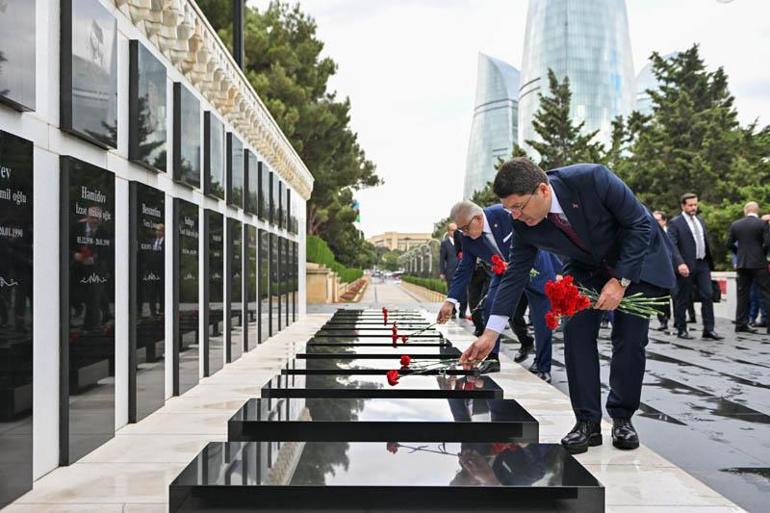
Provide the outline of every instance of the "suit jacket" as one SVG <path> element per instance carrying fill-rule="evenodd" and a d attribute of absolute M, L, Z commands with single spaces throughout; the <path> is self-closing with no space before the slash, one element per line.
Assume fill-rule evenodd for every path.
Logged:
<path fill-rule="evenodd" d="M 491 264 L 491 257 L 496 253 L 485 240 L 485 234 L 476 239 L 464 236 L 462 249 L 463 256 L 455 272 L 447 296 L 461 302 L 465 299 L 467 286 L 474 270 L 477 258 Z M 497 245 L 500 251 L 499 255 L 503 260 L 508 261 L 511 248 L 510 240 L 513 235 L 513 220 L 511 216 L 500 204 L 485 208 L 484 212 Z M 531 283 L 541 292 L 545 282 L 549 279 L 553 279 L 555 273 L 561 270 L 561 262 L 552 255 L 536 252 L 535 257 L 525 270 L 528 281 L 530 277 L 530 270 L 534 268 L 540 273 Z M 490 289 L 497 286 L 501 279 L 501 275 L 493 275 L 490 284 Z"/>
<path fill-rule="evenodd" d="M 747 216 L 732 223 L 729 229 L 727 245 L 730 250 L 737 255 L 736 268 L 741 269 L 758 269 L 767 268 L 768 264 L 767 257 L 767 252 L 770 247 L 770 224 L 754 216 Z"/>
<path fill-rule="evenodd" d="M 682 213 L 671 220 L 668 226 L 668 234 L 673 246 L 673 254 L 674 260 L 677 266 L 685 263 L 691 270 L 695 268 L 696 262 L 696 246 L 695 239 L 688 223 Z M 708 232 L 702 219 L 696 215 L 696 219 L 704 233 L 705 249 L 705 259 L 709 266 L 713 271 L 713 263 L 711 249 L 708 237 Z"/>
<path fill-rule="evenodd" d="M 573 229 L 589 250 L 583 250 L 570 241 L 564 233 L 547 219 L 534 226 L 529 226 L 519 221 L 513 221 L 514 235 L 511 242 L 509 267 L 503 278 L 492 309 L 492 315 L 507 315 L 516 305 L 530 278 L 528 271 L 538 256 L 538 249 L 561 255 L 564 272 L 603 270 L 618 278 L 626 278 L 634 282 L 642 281 L 666 289 L 674 288 L 675 280 L 671 262 L 671 244 L 649 210 L 638 201 L 631 190 L 605 166 L 594 164 L 579 164 L 548 171 L 549 181 L 564 212 Z"/>
<path fill-rule="evenodd" d="M 454 274 L 458 264 L 457 252 L 454 245 L 447 236 L 442 241 L 440 247 L 439 270 L 440 274 L 444 274 L 447 279 L 451 279 Z"/>

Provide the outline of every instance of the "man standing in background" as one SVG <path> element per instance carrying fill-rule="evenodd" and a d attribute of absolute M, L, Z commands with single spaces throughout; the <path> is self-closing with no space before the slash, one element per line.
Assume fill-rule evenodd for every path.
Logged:
<path fill-rule="evenodd" d="M 458 264 L 458 253 L 455 246 L 455 234 L 457 230 L 457 225 L 452 221 L 447 227 L 446 234 L 442 241 L 440 246 L 439 269 L 441 279 L 445 280 L 447 285 L 447 290 L 449 289 Z M 461 304 L 458 309 L 462 313 L 465 309 Z"/>

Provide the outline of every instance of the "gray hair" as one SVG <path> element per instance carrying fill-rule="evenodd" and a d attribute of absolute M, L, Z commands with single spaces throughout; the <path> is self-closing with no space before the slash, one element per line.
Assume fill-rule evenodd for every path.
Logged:
<path fill-rule="evenodd" d="M 483 209 L 472 201 L 464 200 L 455 204 L 450 211 L 450 218 L 456 222 L 461 219 L 464 220 L 468 220 L 474 216 L 483 214 Z"/>

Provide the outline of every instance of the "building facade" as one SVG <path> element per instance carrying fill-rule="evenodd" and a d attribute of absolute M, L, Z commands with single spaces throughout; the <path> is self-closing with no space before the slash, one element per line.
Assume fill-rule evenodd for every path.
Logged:
<path fill-rule="evenodd" d="M 366 239 L 376 247 L 384 247 L 391 251 L 395 250 L 406 251 L 423 244 L 431 240 L 431 233 L 413 233 L 391 232 L 386 232 Z"/>
<path fill-rule="evenodd" d="M 0 508 L 32 487 L 32 482 L 58 466 L 71 464 L 114 436 L 115 430 L 141 419 L 268 338 L 305 313 L 305 208 L 314 180 L 214 31 L 193 1 L 151 2 L 132 0 L 2 0 L 0 14 L 0 282 Z"/>
<path fill-rule="evenodd" d="M 478 60 L 477 85 L 471 131 L 467 155 L 463 197 L 467 199 L 493 179 L 498 159 L 510 157 L 517 136 L 519 72 L 515 67 L 479 52 Z"/>
<path fill-rule="evenodd" d="M 559 79 L 569 77 L 572 93 L 571 116 L 577 122 L 585 121 L 585 132 L 599 131 L 596 140 L 607 144 L 611 139 L 611 122 L 616 115 L 628 115 L 633 108 L 636 89 L 625 0 L 531 0 L 528 9 L 519 96 L 518 142 L 526 149 L 530 149 L 524 141 L 537 138 L 531 121 L 539 106 L 539 96 L 548 92 L 548 69 L 553 69 Z"/>

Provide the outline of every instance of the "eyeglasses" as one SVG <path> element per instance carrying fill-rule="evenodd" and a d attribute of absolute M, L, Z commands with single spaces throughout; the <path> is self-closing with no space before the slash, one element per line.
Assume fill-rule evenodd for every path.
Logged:
<path fill-rule="evenodd" d="M 516 213 L 521 214 L 528 204 L 539 188 L 539 183 L 532 191 L 528 199 L 520 206 L 513 206 L 507 209 L 513 214 Z"/>
<path fill-rule="evenodd" d="M 465 234 L 477 216 L 473 216 L 469 222 L 467 224 L 457 228 L 457 229 L 460 233 Z"/>

